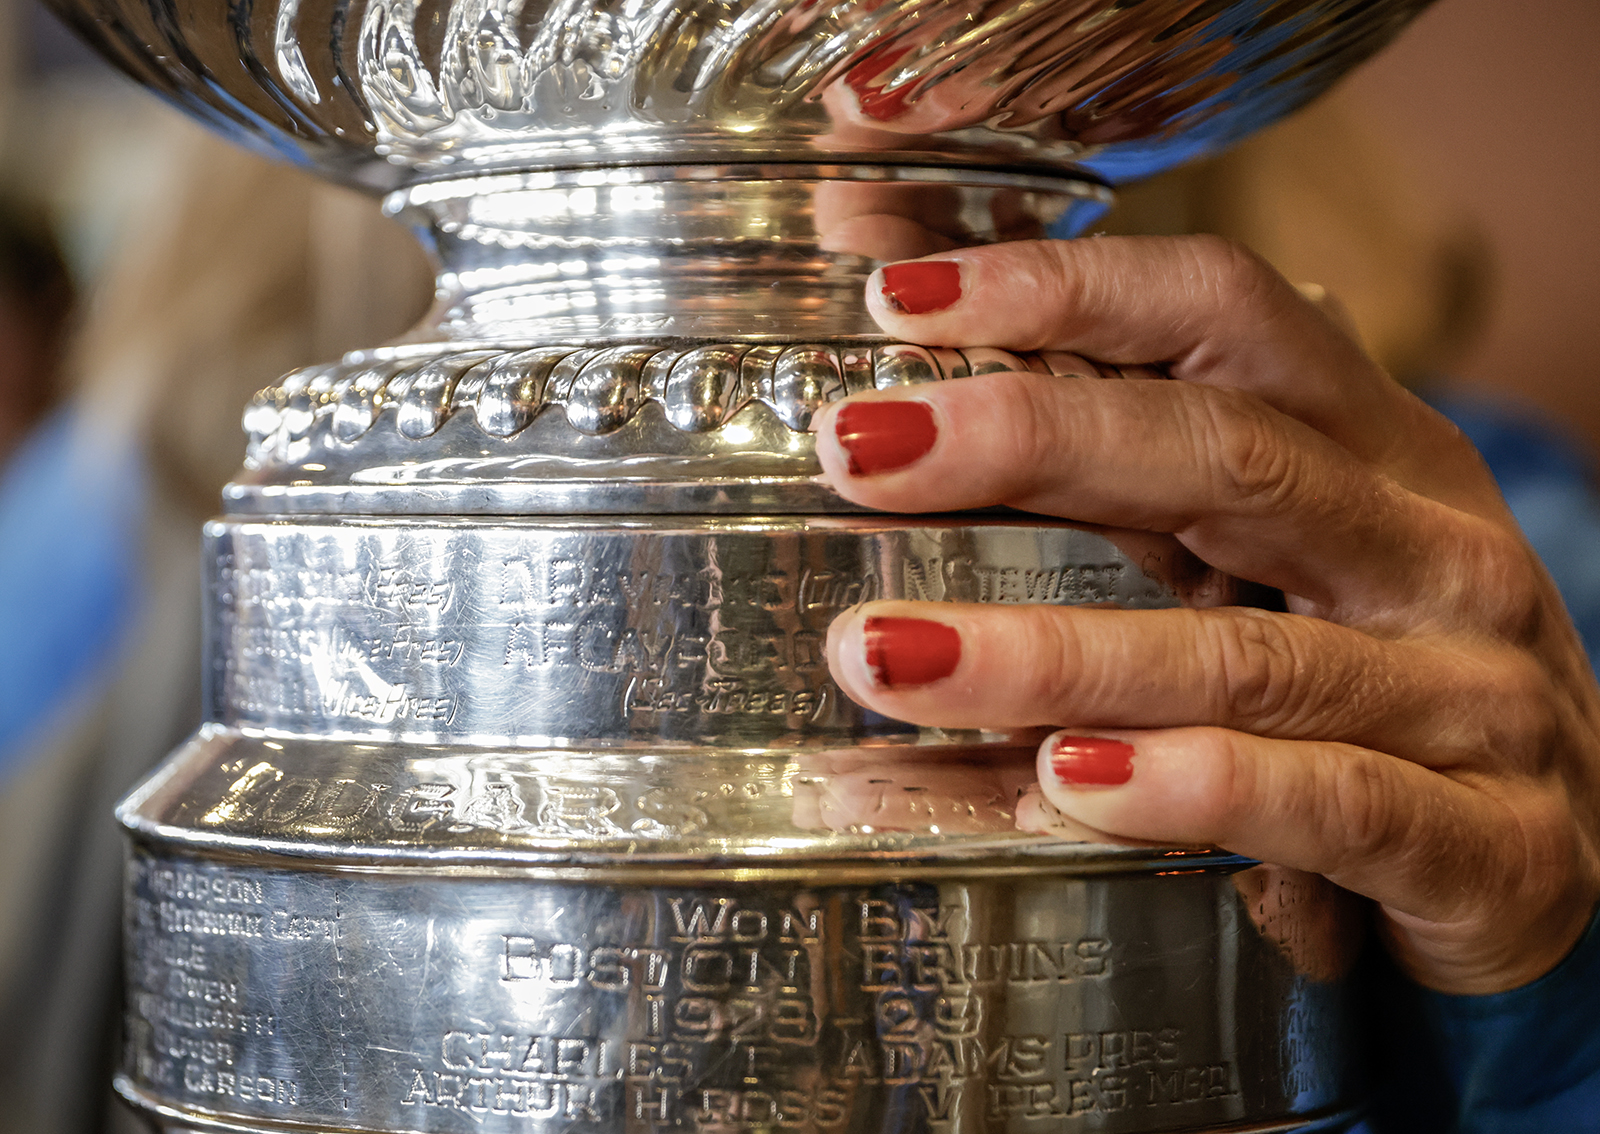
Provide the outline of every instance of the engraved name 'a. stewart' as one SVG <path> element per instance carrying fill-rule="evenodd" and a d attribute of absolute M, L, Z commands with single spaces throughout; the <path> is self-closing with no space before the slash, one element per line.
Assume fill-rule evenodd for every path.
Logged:
<path fill-rule="evenodd" d="M 1126 567 L 1119 563 L 1091 564 L 1041 568 L 990 565 L 966 557 L 934 558 L 909 558 L 903 563 L 904 599 L 924 601 L 947 600 L 1001 604 L 1038 603 L 1092 604 L 1112 601 Z"/>

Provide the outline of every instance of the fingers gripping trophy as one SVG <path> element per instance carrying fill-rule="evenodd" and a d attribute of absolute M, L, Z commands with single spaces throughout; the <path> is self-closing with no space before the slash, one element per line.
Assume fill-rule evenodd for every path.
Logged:
<path fill-rule="evenodd" d="M 881 263 L 1085 228 L 1109 203 L 1109 185 L 1218 148 L 1300 105 L 1382 45 L 1424 4 L 1320 1 L 570 0 L 277 0 L 256 4 L 56 0 L 80 31 L 123 68 L 208 124 L 378 193 L 438 257 L 438 304 L 404 340 L 287 375 L 247 407 L 248 459 L 206 535 L 207 724 L 121 807 L 128 838 L 124 1099 L 164 1129 L 610 1134 L 625 1131 L 1000 1132 L 1342 1129 L 1360 1109 L 1350 975 L 1358 918 L 1327 882 L 1213 850 L 1113 844 L 1076 828 L 1038 793 L 1034 733 L 921 728 L 862 709 L 830 679 L 824 648 L 833 618 L 867 599 L 1083 604 L 1129 609 L 1224 606 L 1251 596 L 1167 537 L 999 512 L 893 516 L 850 504 L 819 477 L 812 417 L 849 394 L 1017 371 L 1107 381 L 1160 375 L 1076 356 L 892 341 L 867 314 L 862 292 Z"/>

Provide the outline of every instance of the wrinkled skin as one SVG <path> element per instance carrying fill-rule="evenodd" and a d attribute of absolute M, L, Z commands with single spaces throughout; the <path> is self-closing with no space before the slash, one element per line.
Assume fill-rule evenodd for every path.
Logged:
<path fill-rule="evenodd" d="M 1173 379 L 1107 380 L 1012 372 L 860 394 L 821 413 L 815 423 L 826 480 L 849 500 L 892 512 L 934 512 L 1002 505 L 1087 522 L 1171 533 L 1213 566 L 1284 591 L 1288 613 L 1234 607 L 1151 611 L 880 602 L 853 609 L 834 622 L 829 641 L 831 671 L 849 695 L 879 713 L 931 726 L 1003 729 L 1045 725 L 1132 744 L 1132 777 L 1122 786 L 1069 787 L 1054 775 L 1045 742 L 1038 767 L 1044 795 L 1069 818 L 1117 838 L 1207 844 L 1322 875 L 1375 902 L 1386 944 L 1407 974 L 1438 991 L 1481 994 L 1517 987 L 1550 970 L 1578 939 L 1600 894 L 1600 692 L 1559 596 L 1513 521 L 1481 459 L 1455 427 L 1381 372 L 1335 319 L 1245 250 L 1214 238 L 1020 242 L 932 255 L 960 263 L 961 299 L 941 311 L 911 316 L 890 309 L 874 276 L 867 303 L 885 333 L 917 344 L 1070 351 L 1118 365 L 1163 364 Z M 854 476 L 834 427 L 843 404 L 909 398 L 932 408 L 938 440 L 910 466 Z M 960 659 L 951 675 L 916 687 L 884 688 L 864 657 L 863 620 L 884 614 L 934 619 L 960 631 Z"/>

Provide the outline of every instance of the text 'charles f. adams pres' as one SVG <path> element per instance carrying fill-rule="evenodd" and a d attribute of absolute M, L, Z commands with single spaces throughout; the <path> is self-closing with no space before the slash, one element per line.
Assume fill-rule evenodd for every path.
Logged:
<path fill-rule="evenodd" d="M 119 64 L 196 115 L 377 191 L 438 251 L 440 303 L 408 340 L 287 376 L 248 407 L 249 460 L 207 535 L 208 726 L 128 800 L 126 1099 L 168 1129 L 495 1132 L 1064 1132 L 1339 1128 L 1356 1112 L 1349 974 L 1354 920 L 1324 883 L 1218 853 L 1077 842 L 1033 786 L 1032 738 L 918 729 L 861 711 L 827 677 L 821 642 L 838 611 L 871 597 L 1160 606 L 1231 602 L 1236 588 L 1164 539 L 1009 516 L 908 517 L 861 513 L 819 486 L 809 423 L 818 406 L 856 391 L 1020 367 L 1117 377 L 1080 358 L 929 349 L 885 341 L 862 312 L 861 287 L 875 261 L 1083 227 L 1108 202 L 1107 185 L 1219 147 L 1297 106 L 1382 45 L 1423 3 L 1347 0 L 972 0 L 267 0 L 56 0 L 70 20 Z"/>

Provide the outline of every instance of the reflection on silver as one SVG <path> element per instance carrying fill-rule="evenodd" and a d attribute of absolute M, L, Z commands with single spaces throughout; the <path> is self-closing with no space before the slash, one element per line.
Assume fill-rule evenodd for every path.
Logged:
<path fill-rule="evenodd" d="M 509 514 L 667 512 L 837 512 L 855 509 L 812 481 L 820 471 L 809 429 L 818 408 L 851 393 L 1014 370 L 1073 377 L 1158 378 L 1147 368 L 1106 366 L 1065 352 L 1019 355 L 993 349 L 959 350 L 857 340 L 759 345 L 750 342 L 698 343 L 656 339 L 598 348 L 569 344 L 517 349 L 386 348 L 293 373 L 256 396 L 243 417 L 250 440 L 245 472 L 227 493 L 236 511 L 272 515 L 291 505 L 296 512 L 496 512 Z"/>
<path fill-rule="evenodd" d="M 206 727 L 121 807 L 128 833 L 125 1099 L 166 1130 L 712 1134 L 997 1134 L 1344 1129 L 1358 1111 L 1350 972 L 1361 916 L 1326 882 L 1206 849 L 1111 845 L 1053 810 L 1033 779 L 1037 734 L 930 730 L 866 713 L 828 678 L 824 638 L 838 612 L 872 598 L 1156 608 L 1247 602 L 1251 590 L 1196 561 L 1172 539 L 1002 514 L 918 518 L 865 514 L 817 482 L 814 415 L 847 394 L 1027 370 L 1056 381 L 1163 380 L 1158 371 L 1059 355 L 885 342 L 860 302 L 878 263 L 1085 227 L 1109 200 L 1107 185 L 1212 150 L 1294 108 L 1389 39 L 1425 0 L 999 0 L 264 0 L 258 3 L 52 0 L 109 57 L 198 116 L 379 191 L 439 256 L 438 305 L 405 340 L 291 374 L 248 407 L 249 458 L 207 535 Z"/>
<path fill-rule="evenodd" d="M 506 875 L 482 866 L 466 877 L 392 870 L 375 877 L 243 863 L 167 859 L 140 851 L 129 862 L 130 1097 L 203 1129 L 210 1111 L 252 1124 L 396 1130 L 567 1132 L 703 1130 L 1285 1130 L 1284 1112 L 1336 1118 L 1351 1027 L 1333 984 L 1306 976 L 1252 919 L 1256 879 L 1219 873 L 1116 879 L 1045 869 L 968 875 L 903 868 L 893 878 L 699 873 L 692 878 L 645 870 L 580 883 Z M 1267 901 L 1295 906 L 1320 895 L 1265 879 Z"/>
<path fill-rule="evenodd" d="M 129 974 L 123 1097 L 172 1129 L 605 1132 L 1333 1130 L 1354 1120 L 1352 969 L 1362 918 L 1329 883 L 1206 849 L 1106 845 L 1053 811 L 1033 780 L 1037 734 L 951 733 L 873 717 L 841 697 L 823 665 L 822 638 L 836 613 L 865 598 L 1093 604 L 1136 610 L 1236 602 L 1236 582 L 1201 565 L 1168 537 L 984 517 L 434 517 L 398 512 L 390 518 L 299 515 L 218 520 L 208 528 L 208 725 L 121 808 L 135 847 L 127 873 Z"/>
<path fill-rule="evenodd" d="M 863 284 L 877 261 L 915 256 L 949 247 L 1039 236 L 1065 218 L 1103 210 L 1110 195 L 1093 180 L 862 164 L 788 165 L 670 166 L 491 174 L 424 182 L 390 194 L 385 209 L 418 227 L 443 262 L 439 306 L 427 324 L 431 336 L 466 342 L 490 339 L 536 342 L 633 336 L 762 339 L 877 335 L 860 302 Z M 904 219 L 892 233 L 880 232 L 885 215 Z"/>
<path fill-rule="evenodd" d="M 176 11 L 150 0 L 52 0 L 52 5 L 121 66 L 205 120 L 254 135 L 339 177 L 382 188 L 429 176 L 487 169 L 681 162 L 886 160 L 888 164 L 997 166 L 1047 172 L 1101 168 L 1114 178 L 1145 173 L 1226 144 L 1299 106 L 1387 42 L 1428 0 L 1263 0 L 1114 2 L 1110 0 L 821 0 L 668 0 L 631 4 L 584 0 L 532 5 L 509 0 L 343 0 L 339 3 L 193 4 Z"/>
<path fill-rule="evenodd" d="M 883 598 L 1002 603 L 1095 604 L 1137 609 L 1229 603 L 1234 582 L 1203 567 L 1174 541 L 1051 525 L 972 521 L 959 525 L 862 517 L 858 519 L 500 523 L 333 521 L 213 523 L 208 538 L 211 642 L 207 716 L 229 726 L 289 735 L 366 738 L 415 743 L 494 743 L 541 747 L 570 742 L 649 745 L 668 739 L 736 747 L 784 740 L 835 745 L 868 736 L 916 741 L 917 729 L 864 714 L 827 676 L 824 641 L 832 619 L 855 603 Z"/>

